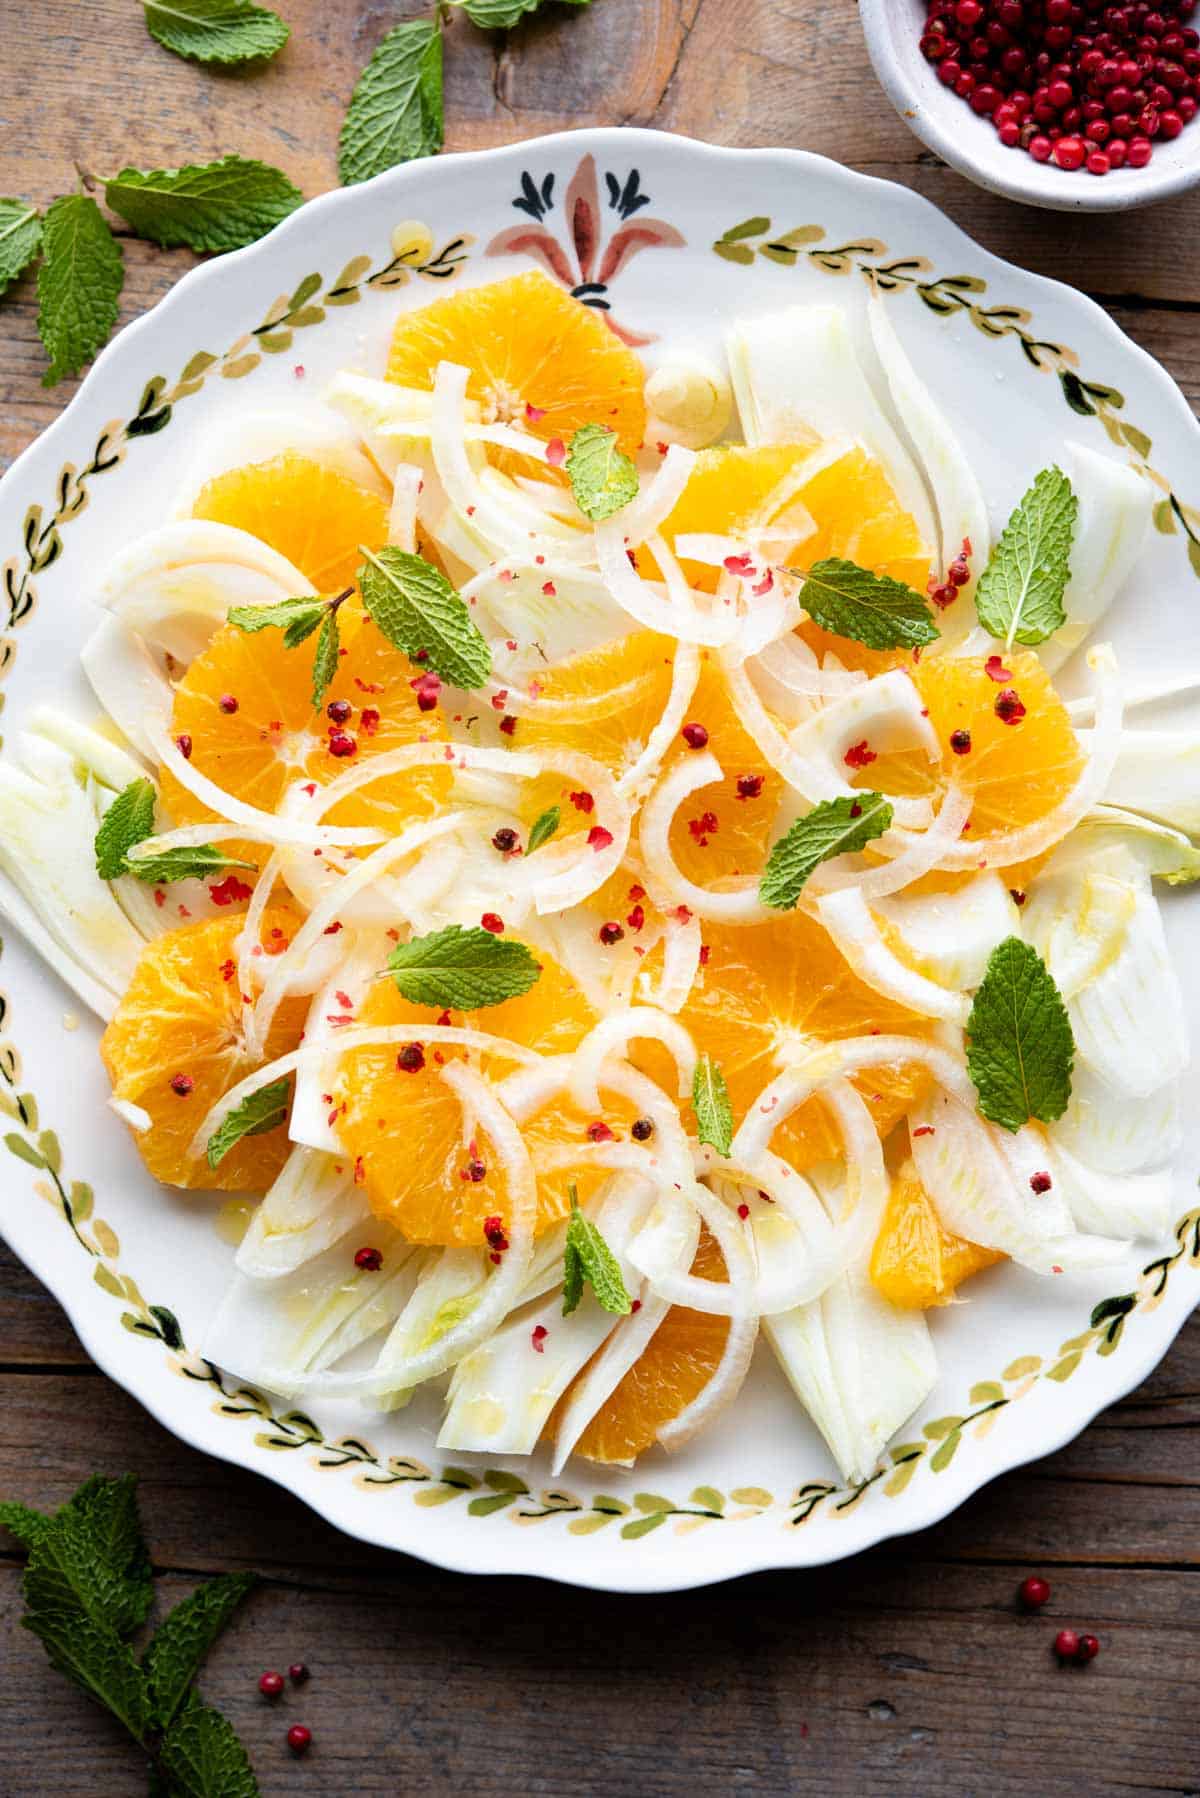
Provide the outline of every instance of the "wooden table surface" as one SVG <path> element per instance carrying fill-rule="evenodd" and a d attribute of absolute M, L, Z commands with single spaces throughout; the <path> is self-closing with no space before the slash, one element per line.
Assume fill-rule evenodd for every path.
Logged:
<path fill-rule="evenodd" d="M 270 1484 L 183 1448 L 92 1367 L 57 1304 L 0 1250 L 0 1495 L 53 1507 L 93 1470 L 137 1472 L 163 1607 L 208 1572 L 255 1566 L 267 1579 L 213 1655 L 203 1685 L 245 1736 L 265 1793 L 629 1794 L 629 1798 L 688 1793 L 1114 1794 L 1200 1792 L 1195 1669 L 1200 1592 L 1200 1319 L 1187 1328 L 1164 1367 L 1063 1452 L 996 1482 L 939 1527 L 816 1574 L 764 1574 L 698 1594 L 629 1600 L 509 1579 L 467 1580 L 346 1540 Z M 499 144 L 569 125 L 625 123 L 675 129 L 722 144 L 808 147 L 923 191 L 993 251 L 1083 287 L 1170 369 L 1194 404 L 1200 391 L 1199 196 L 1121 218 L 1036 214 L 975 190 L 924 150 L 893 113 L 872 77 L 851 0 L 600 0 L 580 15 L 554 6 L 508 38 L 484 36 L 457 16 L 446 47 L 448 148 Z M 264 72 L 212 74 L 165 53 L 145 33 L 137 0 L 0 0 L 0 191 L 47 203 L 87 170 L 205 160 L 233 150 L 279 164 L 312 196 L 336 183 L 336 134 L 354 79 L 385 30 L 425 8 L 386 0 L 274 0 L 294 28 L 290 45 Z M 136 1757 L 105 1718 L 47 1668 L 39 1647 L 11 1626 L 19 1613 L 19 1556 L 0 1548 L 0 1795 L 114 1798 L 146 1790 Z M 0 303 L 0 468 L 60 411 L 73 385 L 44 390 L 31 279 Z M 194 259 L 127 240 L 122 324 L 159 299 Z M 1096 1630 L 1104 1651 L 1086 1671 L 1055 1671 L 1048 1640 L 1064 1622 Z M 312 1665 L 312 1684 L 276 1712 L 256 1696 L 257 1671 L 300 1658 Z M 1018 1616 L 1013 1589 L 1034 1568 L 1054 1583 L 1053 1620 Z M 318 1745 L 302 1763 L 281 1742 L 290 1721 L 309 1722 Z"/>

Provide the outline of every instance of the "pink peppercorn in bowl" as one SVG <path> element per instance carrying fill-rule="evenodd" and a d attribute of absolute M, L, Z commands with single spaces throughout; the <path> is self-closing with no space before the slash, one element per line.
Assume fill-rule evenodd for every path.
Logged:
<path fill-rule="evenodd" d="M 1161 201 L 1200 183 L 1200 7 L 1195 0 L 1116 5 L 1103 0 L 858 0 L 869 56 L 888 97 L 917 136 L 950 165 L 984 188 L 1031 205 L 1063 211 L 1114 211 Z"/>

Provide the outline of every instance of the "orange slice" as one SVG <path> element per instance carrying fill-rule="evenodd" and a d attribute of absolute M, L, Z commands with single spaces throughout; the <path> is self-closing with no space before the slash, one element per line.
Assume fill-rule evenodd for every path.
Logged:
<path fill-rule="evenodd" d="M 464 1142 L 460 1102 L 438 1075 L 438 1060 L 460 1057 L 460 1048 L 424 1045 L 418 1065 L 407 1071 L 397 1048 L 355 1050 L 344 1056 L 333 1095 L 339 1111 L 336 1127 L 373 1211 L 417 1243 L 482 1245 L 485 1219 L 509 1216 L 504 1176 L 494 1164 L 485 1135 Z M 480 1012 L 451 1018 L 545 1054 L 569 1053 L 596 1021 L 596 1014 L 568 973 L 539 951 L 542 974 L 528 993 Z M 561 1151 L 587 1143 L 589 1125 L 604 1123 L 616 1135 L 624 1136 L 634 1111 L 620 1102 L 606 1103 L 603 1119 L 588 1118 L 560 1096 L 522 1127 L 536 1168 Z M 438 1019 L 437 1009 L 411 1005 L 388 980 L 374 985 L 354 1020 L 359 1026 L 412 1025 L 413 1042 L 421 1045 L 422 1029 Z M 538 1230 L 544 1229 L 569 1213 L 569 1185 L 574 1182 L 583 1203 L 607 1176 L 603 1169 L 567 1166 L 542 1173 L 538 1181 Z M 494 1054 L 483 1059 L 498 1076 L 512 1069 Z M 484 1171 L 475 1179 L 473 1163 Z"/>
<path fill-rule="evenodd" d="M 311 695 L 316 634 L 295 649 L 285 650 L 279 630 L 246 633 L 233 626 L 222 627 L 190 667 L 175 691 L 171 730 L 176 741 L 188 744 L 191 765 L 235 797 L 263 810 L 274 811 L 288 786 L 299 779 L 325 784 L 363 760 L 423 740 L 444 741 L 442 710 L 421 711 L 411 683 L 421 672 L 349 601 L 338 612 L 344 650 L 322 714 L 313 714 Z M 394 834 L 416 819 L 431 815 L 450 790 L 447 770 L 432 766 L 371 783 L 330 811 L 328 823 L 379 827 Z M 163 801 L 177 823 L 200 822 L 213 814 L 169 773 L 163 774 Z M 260 864 L 265 853 L 261 845 L 242 849 L 245 858 Z"/>
<path fill-rule="evenodd" d="M 1000 1253 L 985 1249 L 945 1230 L 933 1204 L 909 1162 L 894 1180 L 870 1262 L 870 1277 L 880 1293 L 892 1303 L 905 1309 L 924 1309 L 949 1303 L 956 1289 L 966 1278 L 1004 1259 Z"/>
<path fill-rule="evenodd" d="M 654 1444 L 661 1428 L 684 1410 L 696 1398 L 714 1374 L 724 1351 L 730 1320 L 675 1305 L 667 1313 L 639 1360 L 631 1367 L 582 1432 L 574 1452 L 599 1463 L 627 1463 Z M 703 1230 L 691 1271 L 698 1277 L 722 1282 L 726 1277 L 724 1260 L 716 1243 L 707 1230 Z M 574 1388 L 567 1389 L 546 1432 L 552 1434 Z"/>
<path fill-rule="evenodd" d="M 706 956 L 680 1018 L 701 1052 L 710 1054 L 725 1074 L 737 1125 L 761 1090 L 780 1072 L 778 1053 L 795 1055 L 813 1044 L 876 1032 L 927 1035 L 928 1023 L 859 982 L 819 923 L 796 911 L 753 927 L 704 926 Z M 853 1078 L 869 1107 L 881 1136 L 889 1132 L 927 1087 L 929 1077 L 916 1065 L 870 1067 Z M 842 1153 L 841 1136 L 817 1099 L 802 1105 L 776 1132 L 771 1145 L 799 1170 Z M 634 1054 L 665 1085 L 668 1072 L 656 1045 L 636 1045 Z"/>
<path fill-rule="evenodd" d="M 381 499 L 340 472 L 288 450 L 271 460 L 234 469 L 211 479 L 200 492 L 193 507 L 194 517 L 234 526 L 254 535 L 291 561 L 319 592 L 334 592 L 352 584 L 361 559 L 360 545 L 375 549 L 387 541 L 387 508 Z"/>
<path fill-rule="evenodd" d="M 565 441 L 584 424 L 595 423 L 613 428 L 626 454 L 640 449 L 645 430 L 644 372 L 638 356 L 621 344 L 596 311 L 583 305 L 537 269 L 521 275 L 463 291 L 401 315 L 395 328 L 386 371 L 388 380 L 419 389 L 431 389 L 439 363 L 450 360 L 469 369 L 468 397 L 480 403 L 485 422 L 516 423 L 544 441 Z M 494 455 L 500 465 L 528 469 L 526 458 L 504 452 Z"/>
<path fill-rule="evenodd" d="M 855 783 L 906 794 L 937 793 L 954 776 L 974 794 L 969 836 L 979 838 L 1025 826 L 1043 817 L 1065 797 L 1080 775 L 1082 758 L 1075 732 L 1049 677 L 1034 651 L 1017 649 L 998 658 L 933 656 L 910 668 L 942 750 L 941 765 L 932 764 L 915 752 L 878 758 Z M 1028 866 L 1008 870 L 1010 881 L 1018 886 L 1036 870 Z M 956 754 L 952 741 L 956 732 L 965 732 L 969 748 Z M 933 876 L 934 885 L 955 877 Z M 988 675 L 989 659 L 997 676 Z"/>
<path fill-rule="evenodd" d="M 298 1046 L 309 1004 L 307 997 L 286 998 L 280 1006 L 262 1055 L 252 1058 L 246 1053 L 241 1026 L 241 999 L 235 974 L 237 940 L 244 919 L 241 912 L 184 925 L 152 941 L 143 951 L 131 981 L 101 1039 L 100 1052 L 117 1098 L 139 1106 L 151 1115 L 151 1127 L 133 1136 L 149 1172 L 170 1185 L 209 1190 L 265 1192 L 279 1173 L 290 1150 L 286 1126 L 243 1138 L 214 1169 L 187 1154 L 188 1145 L 210 1106 L 249 1072 Z M 266 955 L 284 949 L 297 921 L 288 911 L 268 910 L 261 939 Z"/>
<path fill-rule="evenodd" d="M 672 546 L 677 536 L 689 533 L 711 533 L 737 537 L 751 528 L 777 525 L 785 532 L 789 509 L 807 504 L 797 492 L 785 497 L 781 486 L 812 453 L 807 448 L 791 445 L 754 448 L 739 445 L 718 447 L 699 452 L 683 493 L 661 528 L 663 535 Z M 685 558 L 680 561 L 689 583 L 701 591 L 714 592 L 721 571 Z M 648 551 L 639 554 L 640 571 L 648 578 L 655 578 L 658 572 Z M 791 560 L 785 549 L 781 560 Z"/>

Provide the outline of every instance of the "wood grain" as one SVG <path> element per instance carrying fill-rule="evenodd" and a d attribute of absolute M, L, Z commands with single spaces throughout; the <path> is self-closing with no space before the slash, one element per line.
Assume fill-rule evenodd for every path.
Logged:
<path fill-rule="evenodd" d="M 54 1299 L 0 1249 L 0 1494 L 52 1507 L 92 1471 L 137 1471 L 164 1610 L 200 1577 L 228 1567 L 259 1567 L 267 1579 L 212 1657 L 204 1687 L 244 1734 L 266 1794 L 592 1794 L 910 1794 L 918 1798 L 1200 1793 L 1194 1674 L 1200 1582 L 1200 1318 L 1150 1380 L 1062 1452 L 995 1482 L 938 1527 L 814 1575 L 759 1575 L 710 1592 L 631 1601 L 521 1580 L 467 1580 L 346 1540 L 269 1482 L 183 1448 L 94 1369 Z M 579 14 L 552 6 L 507 38 L 484 35 L 456 15 L 447 44 L 447 147 L 474 148 L 591 123 L 653 125 L 732 145 L 812 148 L 925 193 L 990 250 L 1089 290 L 1200 405 L 1200 313 L 1196 252 L 1200 197 L 1118 218 L 1073 218 L 1030 212 L 969 187 L 917 144 L 877 89 L 849 0 L 599 0 Z M 275 63 L 255 72 L 209 72 L 171 56 L 147 36 L 134 0 L 1 0 L 0 190 L 45 203 L 89 173 L 208 159 L 233 150 L 280 164 L 311 195 L 335 185 L 337 131 L 355 77 L 385 31 L 428 10 L 417 0 L 278 0 L 294 36 Z M 114 1798 L 145 1789 L 135 1754 L 19 1633 L 19 1556 L 0 1546 L 0 1793 L 5 1798 Z M 0 304 L 0 468 L 58 413 L 75 384 L 42 390 L 33 283 L 26 278 Z M 122 231 L 127 269 L 121 324 L 152 305 L 195 259 L 135 242 Z M 1105 1647 L 1086 1671 L 1057 1671 L 1048 1644 L 1063 1623 L 1096 1629 Z M 256 1695 L 257 1672 L 300 1657 L 313 1667 L 312 1683 L 274 1710 Z M 1016 1581 L 1035 1566 L 1054 1581 L 1050 1613 L 1026 1618 L 1012 1604 Z M 295 1762 L 282 1743 L 290 1721 L 307 1721 L 317 1734 L 311 1758 Z"/>

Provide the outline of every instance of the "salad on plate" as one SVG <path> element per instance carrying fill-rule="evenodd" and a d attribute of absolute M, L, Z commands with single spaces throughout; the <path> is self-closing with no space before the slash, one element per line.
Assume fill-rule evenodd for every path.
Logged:
<path fill-rule="evenodd" d="M 0 762 L 0 909 L 101 1019 L 112 1106 L 157 1181 L 222 1200 L 213 1227 L 239 1239 L 230 1285 L 200 1344 L 215 1364 L 275 1391 L 392 1410 L 437 1381 L 441 1447 L 628 1465 L 653 1446 L 678 1447 L 736 1403 L 761 1334 L 846 1478 L 861 1479 L 935 1385 L 938 1315 L 1004 1259 L 1047 1279 L 1105 1266 L 1167 1230 L 1187 1030 L 1153 885 L 1197 878 L 1200 786 L 1182 738 L 1125 724 L 1121 671 L 1103 637 L 1105 611 L 1134 582 L 1156 495 L 1142 474 L 1081 444 L 1029 474 L 1026 494 L 998 531 L 952 429 L 874 296 L 860 332 L 839 307 L 803 306 L 732 321 L 722 362 L 672 345 L 651 371 L 595 311 L 532 271 L 401 312 L 384 369 L 346 369 L 313 401 L 234 417 L 201 443 L 172 515 L 149 522 L 100 575 L 83 666 L 99 707 L 90 718 L 42 707 Z M 1073 656 L 1073 701 L 1054 684 Z"/>

